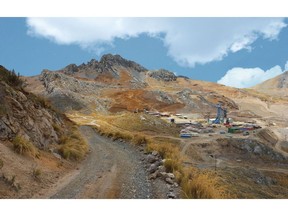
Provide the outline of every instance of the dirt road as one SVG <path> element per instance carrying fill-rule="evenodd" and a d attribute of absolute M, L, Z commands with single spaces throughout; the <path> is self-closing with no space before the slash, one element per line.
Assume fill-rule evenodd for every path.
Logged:
<path fill-rule="evenodd" d="M 131 145 L 121 142 L 114 142 L 97 134 L 91 127 L 85 126 L 81 126 L 80 130 L 89 143 L 90 145 L 90 152 L 86 159 L 82 163 L 80 167 L 62 178 L 51 188 L 45 193 L 45 197 L 41 198 L 74 198 L 78 199 L 85 198 L 99 198 L 103 199 L 110 198 L 139 198 L 143 199 L 148 198 L 166 198 L 166 195 L 169 190 L 164 182 L 160 181 L 151 182 L 148 178 L 144 162 L 142 162 L 144 154 L 138 151 Z"/>

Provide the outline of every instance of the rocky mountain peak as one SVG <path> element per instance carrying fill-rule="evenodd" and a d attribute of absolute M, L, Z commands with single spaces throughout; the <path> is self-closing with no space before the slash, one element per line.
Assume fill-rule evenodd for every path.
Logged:
<path fill-rule="evenodd" d="M 165 82 L 172 81 L 176 81 L 177 77 L 174 73 L 164 69 L 161 69 L 157 70 L 149 71 L 148 74 L 149 76 L 158 80 L 167 81 Z"/>
<path fill-rule="evenodd" d="M 133 61 L 132 61 L 125 59 L 119 55 L 106 54 L 101 57 L 100 61 L 95 60 L 97 59 L 92 59 L 86 64 L 84 63 L 78 66 L 75 64 L 70 64 L 64 68 L 56 72 L 62 72 L 68 75 L 73 75 L 81 77 L 90 79 L 94 79 L 96 78 L 101 74 L 110 74 L 112 77 L 117 78 L 119 77 L 119 72 L 123 69 L 131 71 L 133 73 L 138 73 L 147 71 L 147 69 Z"/>
<path fill-rule="evenodd" d="M 119 55 L 105 54 L 107 55 L 103 55 L 99 63 L 105 66 L 111 67 L 112 66 L 121 66 L 126 68 L 130 68 L 133 69 L 138 72 L 143 72 L 148 70 L 142 66 L 141 65 L 136 63 L 136 62 L 125 59 Z"/>

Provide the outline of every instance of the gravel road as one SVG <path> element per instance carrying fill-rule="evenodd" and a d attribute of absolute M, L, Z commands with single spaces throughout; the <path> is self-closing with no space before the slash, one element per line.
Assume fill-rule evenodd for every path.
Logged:
<path fill-rule="evenodd" d="M 169 187 L 164 181 L 152 181 L 148 180 L 148 174 L 145 166 L 145 162 L 143 162 L 144 154 L 131 145 L 123 142 L 116 142 L 101 136 L 95 132 L 95 130 L 88 126 L 81 126 L 80 131 L 90 144 L 90 152 L 86 159 L 82 163 L 78 170 L 62 179 L 55 188 L 55 193 L 51 194 L 50 198 L 74 198 L 78 199 L 85 198 L 99 198 L 103 199 L 112 198 L 118 198 L 129 199 L 133 198 L 137 199 L 156 198 L 166 198 L 166 195 L 169 191 Z"/>

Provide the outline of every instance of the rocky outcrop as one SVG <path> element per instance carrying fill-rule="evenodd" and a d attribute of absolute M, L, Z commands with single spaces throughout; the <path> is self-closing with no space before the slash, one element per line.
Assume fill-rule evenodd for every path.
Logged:
<path fill-rule="evenodd" d="M 236 138 L 232 139 L 217 139 L 217 142 L 220 143 L 223 148 L 223 152 L 222 152 L 224 155 L 224 151 L 230 152 L 231 151 L 238 151 L 238 155 L 240 159 L 242 157 L 246 159 L 261 160 L 266 163 L 268 162 L 272 164 L 272 163 L 276 163 L 280 166 L 281 164 L 285 164 L 286 167 L 288 162 L 286 157 L 280 153 L 276 152 L 273 148 L 269 146 L 271 144 L 265 144 L 253 139 L 247 139 Z"/>
<path fill-rule="evenodd" d="M 219 94 L 215 92 L 207 92 L 199 90 L 195 90 L 186 88 L 181 91 L 175 94 L 179 97 L 178 98 L 182 103 L 186 104 L 187 107 L 198 110 L 209 110 L 214 112 L 216 108 L 215 104 L 220 103 L 221 103 L 223 107 L 226 107 L 233 110 L 235 109 L 239 109 L 237 104 L 232 100 L 231 99 Z"/>
<path fill-rule="evenodd" d="M 20 91 L 18 91 L 12 88 L 5 83 L 1 82 L 0 85 L 1 98 L 5 100 L 5 114 L 3 111 L 0 117 L 0 140 L 11 140 L 17 135 L 21 136 L 30 141 L 40 148 L 44 148 L 53 143 L 58 143 L 58 136 L 57 131 L 54 129 L 58 127 L 63 127 L 63 123 L 60 117 L 54 112 L 45 108 L 41 103 L 41 100 L 37 101 L 38 99 L 32 98 L 30 94 L 26 95 Z"/>
<path fill-rule="evenodd" d="M 147 170 L 149 174 L 149 179 L 150 181 L 154 181 L 159 180 L 165 182 L 169 188 L 170 188 L 168 193 L 167 194 L 167 198 L 179 198 L 179 186 L 176 181 L 175 175 L 172 173 L 167 173 L 164 164 L 165 162 L 157 151 L 152 151 L 151 153 L 147 154 L 146 159 L 147 166 L 148 168 Z"/>
<path fill-rule="evenodd" d="M 96 97 L 100 89 L 105 85 L 89 81 L 80 80 L 62 73 L 56 72 L 52 72 L 45 69 L 41 74 L 40 78 L 46 90 L 44 96 L 48 98 L 52 103 L 54 107 L 63 112 L 71 110 L 76 110 L 89 109 L 89 105 L 96 105 L 100 109 L 103 107 L 102 111 L 107 109 L 102 106 L 106 106 L 107 100 Z"/>
<path fill-rule="evenodd" d="M 46 148 L 49 144 L 58 143 L 59 138 L 57 132 L 57 128 L 63 128 L 63 122 L 60 116 L 55 112 L 45 107 L 44 102 L 39 98 L 33 95 L 14 88 L 5 83 L 6 82 L 1 81 L 0 84 L 1 109 L 0 118 L 0 140 L 12 140 L 17 135 L 22 137 L 32 142 L 36 146 L 40 148 Z"/>
<path fill-rule="evenodd" d="M 149 71 L 147 74 L 151 77 L 155 79 L 165 81 L 165 82 L 176 81 L 177 77 L 174 73 L 164 69 L 161 69 L 157 70 Z"/>
<path fill-rule="evenodd" d="M 106 54 L 108 55 L 103 55 L 99 62 L 97 60 L 93 59 L 86 64 L 84 63 L 78 66 L 74 64 L 71 64 L 67 66 L 61 70 L 59 70 L 69 75 L 73 75 L 81 77 L 90 79 L 94 79 L 103 74 L 109 75 L 116 79 L 119 78 L 120 74 L 120 69 L 126 68 L 124 69 L 130 71 L 135 74 L 135 73 L 139 73 L 147 71 L 147 69 L 133 61 L 128 60 L 123 58 L 119 55 Z"/>
<path fill-rule="evenodd" d="M 281 88 L 288 88 L 288 71 L 286 71 L 286 72 L 280 75 L 279 78 L 279 79 L 278 83 L 277 88 L 283 89 Z"/>

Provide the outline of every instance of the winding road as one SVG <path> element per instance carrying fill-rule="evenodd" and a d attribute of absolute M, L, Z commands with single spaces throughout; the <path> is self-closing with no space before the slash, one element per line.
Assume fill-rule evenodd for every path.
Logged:
<path fill-rule="evenodd" d="M 104 137 L 100 136 L 95 130 L 88 126 L 81 126 L 80 131 L 90 144 L 90 151 L 86 159 L 82 162 L 80 167 L 73 172 L 65 176 L 56 183 L 52 189 L 51 187 L 45 196 L 46 198 L 59 199 L 79 199 L 83 198 L 87 199 L 99 198 L 103 199 L 116 198 L 128 199 L 133 198 L 139 199 L 152 198 L 166 198 L 167 188 L 166 184 L 163 182 L 151 182 L 148 178 L 148 174 L 145 167 L 144 154 L 137 150 L 132 145 L 122 142 L 116 142 Z"/>

